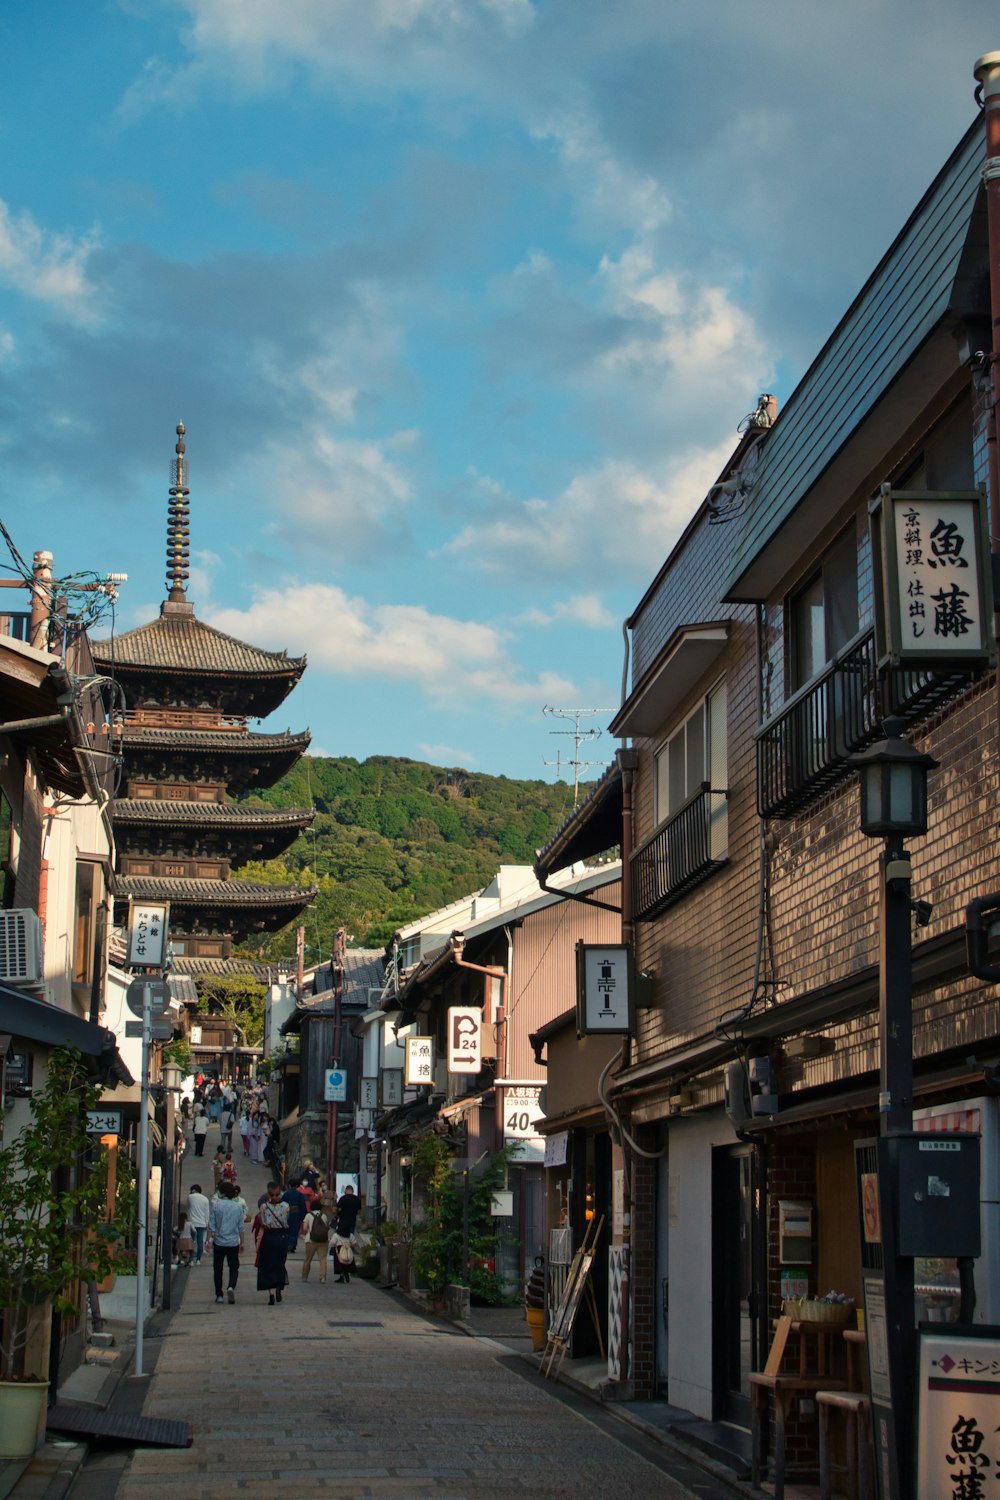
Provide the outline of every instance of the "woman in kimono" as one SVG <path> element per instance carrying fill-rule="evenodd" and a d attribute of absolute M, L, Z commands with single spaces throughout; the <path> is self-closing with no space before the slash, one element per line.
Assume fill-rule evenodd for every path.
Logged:
<path fill-rule="evenodd" d="M 268 1290 L 270 1306 L 282 1301 L 282 1292 L 288 1281 L 286 1266 L 289 1234 L 289 1205 L 281 1199 L 281 1184 L 271 1181 L 267 1185 L 268 1199 L 259 1207 L 258 1216 L 260 1230 L 257 1263 L 257 1291 Z"/>

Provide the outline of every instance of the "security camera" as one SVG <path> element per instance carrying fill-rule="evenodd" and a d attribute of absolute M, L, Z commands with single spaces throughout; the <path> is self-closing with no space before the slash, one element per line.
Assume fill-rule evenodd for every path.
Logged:
<path fill-rule="evenodd" d="M 916 922 L 919 927 L 925 927 L 929 925 L 933 911 L 933 904 L 927 901 L 914 899 L 910 902 L 915 918 Z"/>

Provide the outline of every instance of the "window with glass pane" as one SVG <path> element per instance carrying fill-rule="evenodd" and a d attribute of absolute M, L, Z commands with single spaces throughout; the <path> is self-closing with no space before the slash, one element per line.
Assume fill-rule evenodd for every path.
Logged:
<path fill-rule="evenodd" d="M 859 632 L 857 536 L 853 526 L 842 535 L 825 556 L 820 568 L 790 601 L 793 688 L 800 687 L 819 674 Z"/>
<path fill-rule="evenodd" d="M 656 799 L 655 816 L 658 823 L 672 817 L 688 798 L 707 781 L 715 791 L 725 791 L 728 779 L 727 756 L 726 686 L 723 682 L 716 685 L 700 704 L 668 738 L 656 756 Z"/>

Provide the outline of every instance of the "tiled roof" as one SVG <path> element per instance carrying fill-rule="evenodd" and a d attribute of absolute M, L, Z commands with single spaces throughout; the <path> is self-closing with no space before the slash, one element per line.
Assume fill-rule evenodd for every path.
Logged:
<path fill-rule="evenodd" d="M 311 809 L 274 809 L 242 804 L 146 799 L 119 799 L 114 803 L 113 812 L 115 822 L 165 823 L 170 824 L 195 823 L 239 828 L 292 826 L 304 828 L 314 820 L 315 812 Z"/>
<path fill-rule="evenodd" d="M 275 751 L 304 753 L 310 744 L 311 736 L 308 730 L 295 734 L 288 731 L 274 734 L 135 726 L 126 723 L 123 739 L 126 747 L 141 748 L 166 748 L 180 750 L 218 750 L 236 754 L 259 757 Z"/>
<path fill-rule="evenodd" d="M 163 613 L 156 620 L 107 641 L 91 643 L 95 662 L 104 669 L 151 668 L 161 670 L 260 677 L 278 675 L 299 678 L 306 665 L 306 657 L 292 658 L 285 652 L 271 652 L 240 641 L 202 622 L 192 612 Z"/>
<path fill-rule="evenodd" d="M 206 905 L 224 907 L 279 907 L 301 908 L 317 895 L 317 887 L 303 888 L 264 885 L 243 881 L 122 875 L 116 878 L 116 886 L 118 897 L 132 896 L 142 901 L 169 900 L 180 905 Z"/>
<path fill-rule="evenodd" d="M 200 956 L 177 956 L 173 962 L 172 974 L 186 975 L 196 979 L 200 977 L 231 975 L 247 975 L 259 982 L 266 983 L 276 974 L 276 966 L 239 958 L 226 959 Z"/>

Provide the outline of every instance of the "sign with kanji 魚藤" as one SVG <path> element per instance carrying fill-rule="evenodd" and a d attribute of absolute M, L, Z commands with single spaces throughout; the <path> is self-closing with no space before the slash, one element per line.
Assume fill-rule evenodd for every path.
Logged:
<path fill-rule="evenodd" d="M 634 1002 L 630 949 L 625 945 L 590 945 L 579 941 L 576 948 L 577 960 L 577 1029 L 579 1035 L 596 1034 L 631 1034 L 634 1030 Z"/>
<path fill-rule="evenodd" d="M 1000 1328 L 984 1325 L 962 1326 L 951 1331 L 919 1330 L 917 1474 L 917 1500 L 938 1500 L 942 1497 L 988 1495 L 1000 1464 Z"/>
<path fill-rule="evenodd" d="M 430 1086 L 434 1080 L 434 1041 L 431 1036 L 411 1035 L 405 1038 L 405 1069 L 404 1080 L 407 1086 Z"/>
<path fill-rule="evenodd" d="M 128 948 L 126 962 L 128 966 L 162 968 L 166 962 L 169 913 L 169 902 L 154 904 L 130 900 L 128 920 Z"/>
<path fill-rule="evenodd" d="M 895 491 L 885 484 L 870 508 L 875 588 L 877 653 L 880 665 L 921 664 L 932 667 L 992 660 L 994 651 L 992 575 L 984 492 Z"/>
<path fill-rule="evenodd" d="M 450 1007 L 447 1012 L 448 1030 L 448 1072 L 453 1073 L 478 1073 L 481 1067 L 481 1011 L 474 1007 Z"/>

